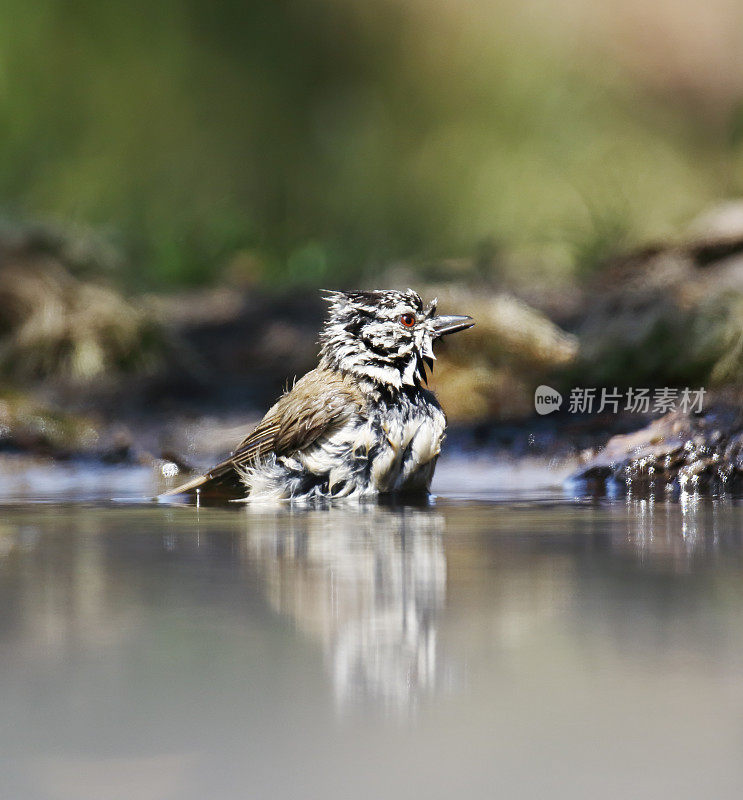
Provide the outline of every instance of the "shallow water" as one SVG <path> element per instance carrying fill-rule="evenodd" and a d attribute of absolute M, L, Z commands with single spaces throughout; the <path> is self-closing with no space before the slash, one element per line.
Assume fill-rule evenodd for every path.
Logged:
<path fill-rule="evenodd" d="M 732 500 L 683 498 L 679 504 L 626 500 L 597 502 L 566 497 L 548 480 L 520 493 L 490 490 L 486 466 L 468 477 L 455 463 L 440 471 L 452 490 L 425 507 L 354 507 L 317 511 L 226 509 L 128 503 L 7 502 L 0 510 L 0 698 L 0 798 L 126 798 L 428 798 L 557 797 L 581 798 L 740 797 L 743 789 L 743 506 Z M 120 493 L 134 497 L 145 477 L 131 477 Z"/>

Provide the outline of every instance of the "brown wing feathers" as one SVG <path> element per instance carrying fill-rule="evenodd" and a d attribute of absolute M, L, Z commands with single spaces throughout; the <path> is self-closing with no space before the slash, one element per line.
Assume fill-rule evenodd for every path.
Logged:
<path fill-rule="evenodd" d="M 254 431 L 245 438 L 231 455 L 227 461 L 235 464 L 244 465 L 260 458 L 273 450 L 279 427 L 278 423 L 274 418 L 264 419 Z"/>
<path fill-rule="evenodd" d="M 170 496 L 199 490 L 201 494 L 244 495 L 246 490 L 240 478 L 239 468 L 258 463 L 272 453 L 282 455 L 307 448 L 326 432 L 363 406 L 363 400 L 356 386 L 345 376 L 324 370 L 316 369 L 306 375 L 272 407 L 258 426 L 242 441 L 231 455 L 204 475 L 193 479 L 165 493 Z"/>

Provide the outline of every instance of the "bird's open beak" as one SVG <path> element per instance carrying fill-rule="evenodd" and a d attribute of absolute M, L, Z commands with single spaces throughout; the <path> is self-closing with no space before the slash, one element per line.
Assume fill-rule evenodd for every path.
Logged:
<path fill-rule="evenodd" d="M 435 336 L 439 337 L 470 328 L 475 324 L 474 319 L 468 316 L 443 315 L 433 318 L 433 325 Z"/>

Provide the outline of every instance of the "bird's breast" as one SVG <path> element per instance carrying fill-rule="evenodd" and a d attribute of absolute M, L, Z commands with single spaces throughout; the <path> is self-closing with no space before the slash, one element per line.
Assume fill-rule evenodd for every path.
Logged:
<path fill-rule="evenodd" d="M 385 493 L 414 489 L 428 489 L 445 431 L 445 416 L 436 404 L 411 405 L 391 408 L 371 408 L 350 416 L 345 422 L 322 437 L 310 448 L 283 461 L 294 470 L 303 470 L 313 475 L 327 477 L 327 494 L 337 497 Z"/>
<path fill-rule="evenodd" d="M 386 413 L 371 421 L 372 431 L 379 431 L 374 438 L 378 444 L 373 452 L 370 473 L 371 482 L 379 492 L 400 491 L 414 482 L 420 470 L 426 470 L 426 478 L 420 488 L 427 488 L 436 459 L 439 454 L 445 428 L 445 417 L 438 407 L 420 409 L 405 409 L 399 413 Z"/>

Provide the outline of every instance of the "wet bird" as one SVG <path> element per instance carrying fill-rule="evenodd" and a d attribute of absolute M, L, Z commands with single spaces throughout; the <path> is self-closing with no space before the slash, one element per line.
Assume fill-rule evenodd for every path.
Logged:
<path fill-rule="evenodd" d="M 200 496 L 245 497 L 250 501 L 292 499 L 354 498 L 389 494 L 427 492 L 429 488 L 446 429 L 446 418 L 434 394 L 426 388 L 426 368 L 434 369 L 433 343 L 437 338 L 472 327 L 474 320 L 467 316 L 436 316 L 436 300 L 425 306 L 416 291 L 378 291 L 328 292 L 329 312 L 320 336 L 319 365 L 301 378 L 285 393 L 229 457 L 204 474 L 169 491 L 166 495 L 195 494 Z"/>

